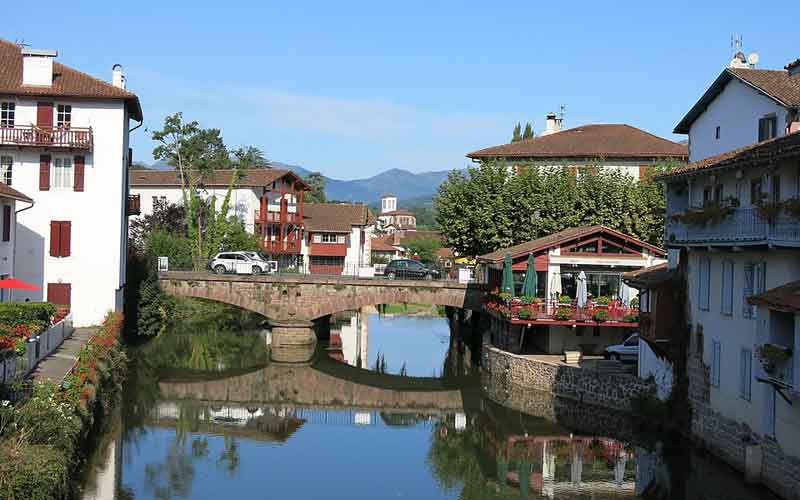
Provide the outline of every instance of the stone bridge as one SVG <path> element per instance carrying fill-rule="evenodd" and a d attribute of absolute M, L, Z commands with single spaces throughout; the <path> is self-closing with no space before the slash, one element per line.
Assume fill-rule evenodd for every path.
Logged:
<path fill-rule="evenodd" d="M 215 405 L 227 405 L 232 404 L 249 407 L 275 406 L 380 411 L 433 415 L 450 414 L 478 404 L 480 390 L 476 381 L 466 378 L 458 379 L 418 378 L 376 373 L 344 364 L 326 357 L 322 357 L 312 365 L 288 366 L 274 363 L 250 372 L 213 380 L 163 379 L 158 384 L 163 397 L 170 400 L 190 400 Z"/>
<path fill-rule="evenodd" d="M 313 321 L 344 310 L 355 310 L 368 305 L 399 303 L 410 303 L 440 305 L 480 311 L 484 291 L 482 285 L 441 281 L 370 279 L 306 275 L 258 276 L 234 275 L 218 275 L 202 272 L 166 272 L 158 275 L 162 290 L 171 295 L 204 299 L 230 304 L 259 314 L 267 318 L 272 326 L 272 346 L 280 346 L 314 344 L 316 338 L 312 330 Z"/>

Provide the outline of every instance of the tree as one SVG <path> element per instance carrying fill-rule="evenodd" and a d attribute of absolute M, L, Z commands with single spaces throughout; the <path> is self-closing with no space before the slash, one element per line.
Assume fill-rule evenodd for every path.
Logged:
<path fill-rule="evenodd" d="M 210 256 L 219 251 L 221 244 L 225 239 L 230 226 L 225 223 L 230 206 L 231 193 L 240 178 L 242 169 L 259 160 L 260 151 L 253 148 L 245 148 L 237 150 L 237 161 L 232 161 L 218 129 L 202 129 L 196 121 L 185 122 L 180 112 L 165 118 L 163 130 L 153 132 L 152 139 L 160 144 L 153 150 L 153 158 L 166 161 L 178 171 L 182 193 L 182 204 L 186 212 L 187 230 L 189 235 L 193 266 L 196 271 L 202 269 Z M 203 199 L 200 192 L 204 179 L 212 177 L 216 170 L 228 168 L 233 170 L 220 210 L 216 209 L 216 195 L 211 195 L 207 200 Z"/>
<path fill-rule="evenodd" d="M 527 122 L 522 136 L 522 140 L 531 139 L 535 136 L 534 135 L 532 128 L 532 124 L 529 122 Z"/>
<path fill-rule="evenodd" d="M 521 131 L 521 126 L 518 122 L 514 128 L 512 137 L 511 142 L 513 143 L 518 142 L 522 140 Z"/>
<path fill-rule="evenodd" d="M 410 256 L 418 256 L 423 263 L 428 264 L 432 264 L 436 259 L 437 253 L 441 246 L 441 241 L 434 238 L 414 238 L 405 240 L 402 244 L 406 249 Z"/>
<path fill-rule="evenodd" d="M 152 232 L 158 230 L 162 230 L 174 235 L 187 236 L 186 212 L 182 206 L 169 203 L 157 203 L 154 207 L 153 212 L 143 217 L 133 219 L 130 223 L 130 233 L 131 247 L 135 250 L 142 252 L 145 250 L 144 245 L 146 236 Z"/>
<path fill-rule="evenodd" d="M 322 203 L 326 202 L 325 188 L 326 186 L 326 179 L 322 176 L 320 172 L 313 172 L 304 179 L 311 188 L 311 191 L 306 192 L 304 200 L 305 202 L 314 203 Z"/>
<path fill-rule="evenodd" d="M 238 168 L 242 170 L 262 168 L 268 168 L 270 165 L 262 150 L 253 146 L 244 146 L 233 151 L 234 163 Z"/>

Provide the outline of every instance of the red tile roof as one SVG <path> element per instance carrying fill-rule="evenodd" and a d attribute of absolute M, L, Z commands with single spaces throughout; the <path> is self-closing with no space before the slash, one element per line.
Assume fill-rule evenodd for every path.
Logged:
<path fill-rule="evenodd" d="M 596 124 L 577 127 L 548 135 L 483 149 L 469 153 L 465 156 L 475 159 L 486 158 L 555 159 L 566 158 L 670 158 L 685 159 L 688 155 L 687 146 L 667 140 L 626 124 Z"/>
<path fill-rule="evenodd" d="M 373 219 L 367 206 L 363 204 L 327 203 L 306 203 L 303 208 L 304 222 L 306 229 L 310 232 L 325 232 L 348 233 L 351 231 L 353 226 L 364 226 L 372 223 Z"/>
<path fill-rule="evenodd" d="M 512 258 L 553 248 L 570 241 L 590 235 L 604 233 L 633 241 L 638 245 L 656 254 L 661 256 L 665 255 L 665 251 L 658 247 L 632 237 L 614 229 L 601 225 L 594 225 L 575 228 L 570 228 L 532 241 L 526 242 L 506 248 L 499 249 L 493 252 L 478 257 L 479 260 L 497 263 L 502 262 L 507 254 L 511 254 Z"/>
<path fill-rule="evenodd" d="M 800 281 L 795 281 L 766 291 L 758 295 L 748 298 L 748 303 L 756 305 L 764 305 L 770 309 L 797 314 L 800 313 Z"/>
<path fill-rule="evenodd" d="M 725 68 L 717 78 L 674 129 L 674 133 L 688 134 L 692 124 L 706 109 L 710 104 L 724 89 L 727 84 L 734 78 L 751 87 L 782 105 L 788 108 L 800 108 L 800 74 L 790 75 L 787 70 L 771 70 L 736 68 Z"/>
<path fill-rule="evenodd" d="M 668 269 L 667 262 L 662 264 L 630 271 L 622 275 L 623 280 L 630 285 L 637 288 L 650 288 L 658 285 L 671 279 L 675 271 Z"/>
<path fill-rule="evenodd" d="M 5 183 L 0 182 L 0 197 L 10 198 L 16 200 L 31 203 L 34 201 L 29 197 L 18 191 Z"/>
<path fill-rule="evenodd" d="M 656 180 L 664 180 L 676 177 L 697 174 L 704 174 L 711 170 L 739 167 L 738 168 L 790 158 L 800 158 L 800 132 L 794 133 L 735 149 L 724 153 L 691 163 L 654 178 Z"/>
<path fill-rule="evenodd" d="M 65 97 L 111 99 L 121 99 L 127 101 L 132 119 L 142 121 L 142 109 L 138 98 L 134 93 L 121 89 L 101 80 L 57 62 L 53 64 L 54 80 L 52 86 L 31 86 L 22 84 L 23 59 L 20 47 L 16 44 L 0 38 L 0 95 L 5 94 L 38 97 Z"/>
<path fill-rule="evenodd" d="M 129 183 L 131 187 L 148 187 L 152 186 L 165 187 L 176 187 L 181 186 L 179 173 L 175 170 L 129 170 Z M 244 171 L 238 185 L 242 187 L 261 187 L 266 186 L 279 179 L 288 176 L 295 182 L 299 182 L 306 190 L 310 189 L 304 181 L 292 171 L 283 169 L 259 168 Z M 213 176 L 204 180 L 203 185 L 207 187 L 227 187 L 230 183 L 233 170 L 223 169 L 215 171 Z"/>
<path fill-rule="evenodd" d="M 383 237 L 373 238 L 371 241 L 371 251 L 386 252 L 392 252 L 396 251 L 396 247 L 392 243 L 394 239 L 390 236 L 388 237 Z"/>

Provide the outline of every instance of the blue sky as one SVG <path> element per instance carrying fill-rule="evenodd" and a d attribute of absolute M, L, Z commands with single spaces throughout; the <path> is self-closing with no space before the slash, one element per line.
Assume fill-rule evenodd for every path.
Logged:
<path fill-rule="evenodd" d="M 536 131 L 542 130 L 545 113 L 567 104 L 566 125 L 625 122 L 673 140 L 672 128 L 731 58 L 730 34 L 742 33 L 745 52 L 759 51 L 762 68 L 780 68 L 800 55 L 787 20 L 800 17 L 800 2 L 784 1 L 762 8 L 751 2 L 532 2 L 375 2 L 195 2 L 141 0 L 124 4 L 82 0 L 79 4 L 60 2 L 12 2 L 4 6 L 2 37 L 60 51 L 59 61 L 108 80 L 114 63 L 123 64 L 130 87 L 141 98 L 147 129 L 158 128 L 167 114 L 177 111 L 207 127 L 220 127 L 229 146 L 251 144 L 262 148 L 270 159 L 297 164 L 342 179 L 366 177 L 389 168 L 402 168 L 416 172 L 457 168 L 466 166 L 465 152 L 508 141 L 515 122 L 532 120 Z M 140 128 L 133 138 L 136 158 L 149 162 L 153 146 L 149 133 Z"/>

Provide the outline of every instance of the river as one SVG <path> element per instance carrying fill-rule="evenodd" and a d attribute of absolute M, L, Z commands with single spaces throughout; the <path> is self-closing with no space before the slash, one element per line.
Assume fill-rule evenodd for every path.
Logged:
<path fill-rule="evenodd" d="M 641 498 L 773 499 L 767 494 L 744 485 L 738 473 L 671 438 L 635 435 L 624 422 L 602 431 L 587 432 L 580 421 L 554 422 L 508 409 L 484 396 L 478 369 L 480 332 L 457 326 L 453 336 L 447 317 L 393 306 L 380 315 L 374 308 L 341 313 L 332 317 L 330 341 L 320 342 L 312 362 L 298 366 L 271 362 L 264 334 L 243 331 L 229 315 L 192 318 L 132 352 L 133 361 L 119 410 L 106 421 L 87 462 L 79 498 L 87 500 L 138 499 L 247 499 L 251 498 L 332 499 L 372 499 Z"/>

